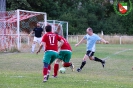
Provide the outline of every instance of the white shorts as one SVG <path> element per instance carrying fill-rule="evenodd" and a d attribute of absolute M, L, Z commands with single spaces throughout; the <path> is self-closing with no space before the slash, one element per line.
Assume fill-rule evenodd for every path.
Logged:
<path fill-rule="evenodd" d="M 40 43 L 41 43 L 42 39 L 42 37 L 39 38 L 35 37 L 34 37 L 33 41 Z"/>

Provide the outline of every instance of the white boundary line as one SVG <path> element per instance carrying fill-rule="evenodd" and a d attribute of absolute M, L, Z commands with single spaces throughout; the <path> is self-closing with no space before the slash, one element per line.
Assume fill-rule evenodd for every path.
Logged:
<path fill-rule="evenodd" d="M 36 77 L 25 76 L 17 75 L 19 76 L 10 76 L 10 78 L 41 78 L 36 76 Z"/>
<path fill-rule="evenodd" d="M 126 49 L 124 50 L 115 52 L 114 54 L 110 55 L 109 55 L 103 59 L 106 60 L 108 59 L 112 56 L 114 56 L 121 53 L 128 51 L 133 50 L 133 49 Z"/>

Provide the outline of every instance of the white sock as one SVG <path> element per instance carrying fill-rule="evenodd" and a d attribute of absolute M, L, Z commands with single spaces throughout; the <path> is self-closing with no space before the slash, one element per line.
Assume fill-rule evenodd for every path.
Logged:
<path fill-rule="evenodd" d="M 50 71 L 49 69 L 47 75 L 50 75 Z"/>
<path fill-rule="evenodd" d="M 32 44 L 32 52 L 34 52 L 35 46 L 35 44 Z"/>

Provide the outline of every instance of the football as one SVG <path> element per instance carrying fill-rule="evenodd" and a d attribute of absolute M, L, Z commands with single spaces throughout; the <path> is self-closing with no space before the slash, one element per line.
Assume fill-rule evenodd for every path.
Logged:
<path fill-rule="evenodd" d="M 62 66 L 59 70 L 60 73 L 65 73 L 66 71 L 67 70 L 63 67 Z"/>

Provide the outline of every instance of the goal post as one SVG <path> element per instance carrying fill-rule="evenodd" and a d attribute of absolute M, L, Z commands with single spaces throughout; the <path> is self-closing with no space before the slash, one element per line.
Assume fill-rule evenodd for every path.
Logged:
<path fill-rule="evenodd" d="M 20 12 L 21 11 L 17 10 L 17 49 L 20 50 L 20 21 L 19 23 L 20 19 L 20 14 L 19 16 Z"/>
<path fill-rule="evenodd" d="M 42 21 L 43 23 L 42 27 L 45 27 L 47 24 L 47 14 L 44 12 L 40 12 L 30 11 L 17 9 L 17 10 L 10 11 L 0 12 L 0 16 L 4 14 L 4 17 L 0 17 L 0 51 L 2 51 L 10 49 L 13 47 L 16 47 L 19 51 L 21 47 L 21 44 L 22 40 L 25 41 L 29 42 L 29 40 L 25 40 L 24 37 L 27 38 L 27 37 L 31 30 L 35 27 L 36 23 Z"/>
<path fill-rule="evenodd" d="M 38 14 L 43 14 L 44 16 L 43 17 L 45 18 L 42 19 L 44 23 L 43 23 L 42 27 L 46 26 L 47 24 L 47 14 L 43 12 L 40 12 L 30 11 L 17 9 L 17 37 L 18 35 L 17 44 L 18 51 L 20 48 L 20 24 L 21 20 L 24 20 L 20 18 L 20 12 L 29 13 L 35 14 L 40 15 Z M 37 20 L 38 23 L 40 20 Z M 33 14 L 33 16 L 34 16 L 34 15 Z"/>

